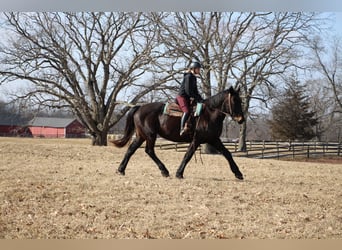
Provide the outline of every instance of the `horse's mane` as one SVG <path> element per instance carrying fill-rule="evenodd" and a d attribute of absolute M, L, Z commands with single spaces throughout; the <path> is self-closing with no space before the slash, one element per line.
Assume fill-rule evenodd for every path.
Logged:
<path fill-rule="evenodd" d="M 225 90 L 223 91 L 222 91 L 213 96 L 210 97 L 206 99 L 206 101 L 208 104 L 210 108 L 216 108 L 221 105 L 223 100 L 224 100 L 225 95 L 228 91 L 229 90 Z"/>

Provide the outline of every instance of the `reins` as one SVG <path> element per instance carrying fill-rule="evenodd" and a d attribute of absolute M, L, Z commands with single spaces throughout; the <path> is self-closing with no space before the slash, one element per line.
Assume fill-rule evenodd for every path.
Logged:
<path fill-rule="evenodd" d="M 195 128 L 193 136 L 194 139 L 196 137 L 196 133 L 199 123 L 199 119 L 200 121 L 201 116 L 198 116 L 197 119 Z M 200 149 L 200 159 L 203 166 L 203 164 L 202 153 Z M 195 162 L 197 163 L 196 150 L 194 153 L 195 158 Z"/>
<path fill-rule="evenodd" d="M 221 109 L 219 111 L 224 114 L 227 115 L 232 115 L 232 111 L 231 100 L 231 93 L 229 93 L 228 96 L 228 105 L 229 111 L 228 111 L 229 113 L 223 111 L 224 105 L 227 100 L 224 100 L 222 104 Z"/>
<path fill-rule="evenodd" d="M 221 109 L 219 111 L 224 114 L 228 116 L 228 115 L 232 115 L 232 110 L 231 97 L 231 93 L 229 93 L 228 96 L 228 100 L 225 99 L 222 104 Z M 196 123 L 196 124 L 194 132 L 193 138 L 195 138 L 197 129 L 198 127 L 201 116 L 198 116 Z M 228 112 L 230 113 L 228 113 L 224 111 L 223 112 L 224 106 L 226 101 L 228 101 L 228 107 L 229 111 Z M 200 150 L 200 158 L 202 165 L 203 165 L 202 155 L 201 153 L 202 153 Z M 195 162 L 197 163 L 196 151 L 194 154 L 195 158 Z"/>

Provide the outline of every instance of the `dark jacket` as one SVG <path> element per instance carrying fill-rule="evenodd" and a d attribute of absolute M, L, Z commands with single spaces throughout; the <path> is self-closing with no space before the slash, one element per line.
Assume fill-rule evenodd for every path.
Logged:
<path fill-rule="evenodd" d="M 197 84 L 197 80 L 195 75 L 190 72 L 191 73 L 185 73 L 179 91 L 178 95 L 182 96 L 188 99 L 193 98 L 194 98 L 196 102 L 203 102 L 203 99 L 198 92 Z"/>

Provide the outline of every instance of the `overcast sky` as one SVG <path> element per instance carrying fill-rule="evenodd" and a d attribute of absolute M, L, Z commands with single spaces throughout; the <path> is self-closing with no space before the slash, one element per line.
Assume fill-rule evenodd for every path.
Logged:
<path fill-rule="evenodd" d="M 110 1 L 108 0 L 2 0 L 0 10 L 5 11 L 86 11 L 95 11 L 99 10 L 116 11 L 126 11 L 130 10 L 141 11 L 150 11 L 154 10 L 159 11 L 183 11 L 187 10 L 198 11 L 209 11 L 213 10 L 224 11 L 342 11 L 342 0 L 238 0 L 215 0 L 211 1 L 191 0 L 128 0 L 121 1 L 115 0 Z"/>

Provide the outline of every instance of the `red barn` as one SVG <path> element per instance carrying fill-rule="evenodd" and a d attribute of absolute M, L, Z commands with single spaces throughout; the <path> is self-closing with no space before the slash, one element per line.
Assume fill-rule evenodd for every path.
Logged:
<path fill-rule="evenodd" d="M 0 125 L 0 136 L 9 136 L 13 135 L 13 131 L 17 130 L 20 127 L 12 124 L 11 124 L 3 122 L 1 122 Z"/>
<path fill-rule="evenodd" d="M 77 119 L 73 118 L 63 118 L 41 117 L 37 117 L 30 121 L 28 126 L 31 132 L 34 137 L 55 138 L 80 138 L 85 136 L 85 128 Z"/>
<path fill-rule="evenodd" d="M 30 132 L 27 127 L 26 124 L 27 124 L 26 120 L 22 118 L 18 115 L 0 114 L 0 136 L 31 136 Z"/>

